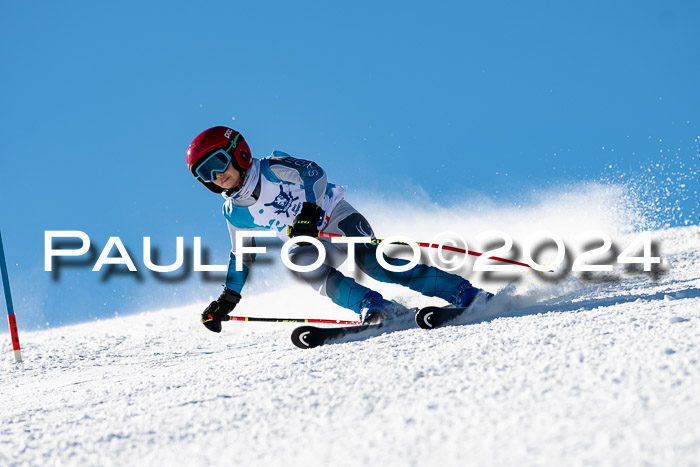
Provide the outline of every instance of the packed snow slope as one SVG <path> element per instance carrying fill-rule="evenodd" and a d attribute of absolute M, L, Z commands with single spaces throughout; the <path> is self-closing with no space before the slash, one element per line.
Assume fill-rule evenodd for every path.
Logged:
<path fill-rule="evenodd" d="M 511 284 L 472 277 L 478 285 L 500 293 L 489 307 L 472 311 L 460 324 L 430 331 L 410 327 L 374 337 L 307 350 L 296 349 L 289 340 L 293 324 L 226 323 L 221 335 L 209 332 L 197 321 L 204 302 L 185 307 L 21 334 L 25 363 L 14 365 L 8 343 L 0 364 L 2 423 L 0 427 L 0 465 L 273 465 L 380 465 L 384 466 L 427 465 L 698 465 L 700 445 L 700 227 L 692 226 L 653 231 L 662 263 L 651 273 L 616 266 L 613 273 L 584 275 L 569 273 L 552 280 L 531 272 Z M 303 286 L 291 285 L 283 291 L 247 296 L 233 314 L 349 318 Z M 412 307 L 437 303 L 395 287 L 385 287 L 380 290 Z M 589 227 L 613 228 L 594 215 L 581 217 Z M 636 234 L 609 232 L 623 248 Z M 559 232 L 569 223 L 553 227 Z"/>

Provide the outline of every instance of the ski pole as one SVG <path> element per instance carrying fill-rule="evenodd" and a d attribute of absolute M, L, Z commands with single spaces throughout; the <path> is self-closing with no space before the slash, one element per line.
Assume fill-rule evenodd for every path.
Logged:
<path fill-rule="evenodd" d="M 479 257 L 483 255 L 483 253 L 476 252 L 450 246 L 444 245 L 441 248 L 438 244 L 423 242 L 416 242 L 420 247 L 438 248 L 463 254 L 466 254 Z M 531 268 L 528 264 L 508 259 L 494 256 L 487 258 L 493 260 L 526 267 Z M 319 237 L 333 238 L 334 237 L 345 237 L 345 235 L 334 234 L 323 232 L 319 232 Z M 384 240 L 378 239 L 372 239 L 372 243 L 380 243 Z M 406 245 L 406 242 L 394 242 L 400 245 Z"/>
<path fill-rule="evenodd" d="M 6 304 L 7 306 L 8 317 L 14 356 L 15 362 L 18 363 L 22 362 L 20 345 L 16 320 L 11 296 L 10 287 L 1 234 L 0 235 L 0 276 L 2 276 L 2 280 Z"/>
<path fill-rule="evenodd" d="M 358 325 L 362 323 L 359 321 L 334 320 L 328 319 L 307 319 L 285 318 L 271 318 L 255 317 L 233 316 L 229 316 L 229 321 L 239 321 L 262 322 L 282 322 L 305 323 L 310 323 L 354 325 Z"/>

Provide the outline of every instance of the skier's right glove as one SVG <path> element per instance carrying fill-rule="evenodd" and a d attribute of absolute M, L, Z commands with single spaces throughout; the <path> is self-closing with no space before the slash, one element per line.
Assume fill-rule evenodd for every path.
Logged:
<path fill-rule="evenodd" d="M 322 208 L 314 203 L 308 202 L 303 202 L 301 210 L 294 220 L 293 225 L 288 230 L 288 234 L 290 238 L 298 236 L 303 236 L 318 237 L 319 234 L 318 225 L 317 225 L 320 221 L 323 213 Z"/>
<path fill-rule="evenodd" d="M 241 295 L 234 291 L 224 288 L 222 294 L 205 309 L 201 316 L 201 321 L 208 330 L 215 332 L 221 332 L 222 328 L 221 322 L 228 320 L 228 315 L 235 307 L 241 299 Z"/>

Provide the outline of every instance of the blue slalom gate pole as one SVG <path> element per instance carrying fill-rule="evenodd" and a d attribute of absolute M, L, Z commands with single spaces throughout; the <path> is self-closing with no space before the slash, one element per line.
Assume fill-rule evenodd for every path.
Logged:
<path fill-rule="evenodd" d="M 18 336 L 17 324 L 11 297 L 10 287 L 1 233 L 0 234 L 0 276 L 2 276 L 2 281 L 8 314 L 8 318 L 12 342 L 15 362 L 19 363 L 22 361 L 20 344 Z"/>

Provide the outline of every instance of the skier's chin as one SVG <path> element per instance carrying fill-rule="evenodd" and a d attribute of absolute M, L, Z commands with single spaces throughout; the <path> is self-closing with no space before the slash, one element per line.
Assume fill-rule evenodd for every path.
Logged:
<path fill-rule="evenodd" d="M 224 180 L 219 180 L 215 182 L 216 185 L 221 188 L 225 190 L 230 190 L 234 188 L 235 188 L 234 184 L 231 179 L 232 178 L 228 178 Z"/>

